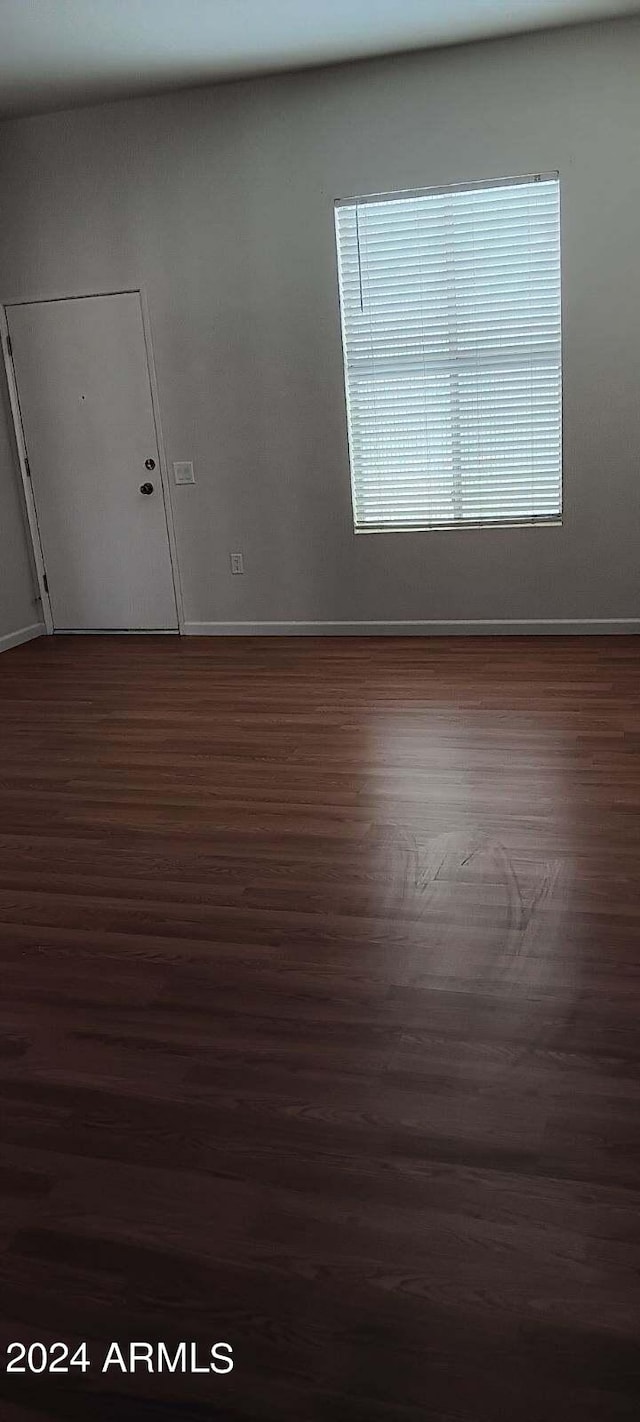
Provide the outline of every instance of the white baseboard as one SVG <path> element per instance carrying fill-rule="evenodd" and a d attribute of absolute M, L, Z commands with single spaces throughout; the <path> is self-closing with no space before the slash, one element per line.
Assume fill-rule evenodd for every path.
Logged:
<path fill-rule="evenodd" d="M 32 639 L 46 634 L 46 628 L 44 623 L 39 622 L 22 628 L 14 632 L 0 637 L 0 652 L 5 651 L 11 648 L 26 642 Z"/>
<path fill-rule="evenodd" d="M 53 636 L 64 637 L 70 636 L 75 637 L 95 637 L 100 636 L 111 637 L 162 636 L 179 636 L 179 629 L 163 629 L 97 628 L 93 629 L 82 628 L 60 629 L 54 629 Z"/>
<path fill-rule="evenodd" d="M 438 621 L 400 621 L 270 622 L 185 622 L 182 635 L 193 636 L 428 636 L 525 635 L 640 635 L 640 618 L 616 619 L 561 619 Z M 0 653 L 46 633 L 44 623 L 35 623 L 0 638 Z"/>
<path fill-rule="evenodd" d="M 561 619 L 440 621 L 274 622 L 185 622 L 183 631 L 185 636 L 230 636 L 267 635 L 280 636 L 301 635 L 314 636 L 455 636 L 494 635 L 519 636 L 640 634 L 640 618 L 616 619 Z"/>

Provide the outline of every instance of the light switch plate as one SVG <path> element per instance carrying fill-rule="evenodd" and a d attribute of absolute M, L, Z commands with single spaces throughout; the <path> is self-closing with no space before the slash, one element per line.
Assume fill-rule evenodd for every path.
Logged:
<path fill-rule="evenodd" d="M 179 461 L 173 463 L 175 485 L 194 484 L 195 482 L 193 463 L 189 461 Z"/>

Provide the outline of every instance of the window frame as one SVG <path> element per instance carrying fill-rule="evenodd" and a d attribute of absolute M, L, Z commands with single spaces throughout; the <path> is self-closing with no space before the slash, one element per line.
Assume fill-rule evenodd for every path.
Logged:
<path fill-rule="evenodd" d="M 530 173 L 379 192 L 336 198 L 333 204 L 334 226 L 334 243 L 343 371 L 343 392 L 345 407 L 353 532 L 354 536 L 417 534 L 489 529 L 494 531 L 527 528 L 562 528 L 564 521 L 565 498 L 564 479 L 564 284 L 562 230 L 562 190 L 560 169 Z M 559 506 L 557 512 L 537 518 L 486 518 L 474 520 L 452 520 L 426 523 L 410 527 L 392 524 L 367 527 L 356 522 L 356 490 L 354 444 L 349 396 L 349 389 L 345 308 L 343 303 L 338 218 L 339 208 L 415 199 L 423 197 L 511 187 L 547 181 L 557 183 L 558 205 L 558 236 L 560 378 L 559 399 Z"/>

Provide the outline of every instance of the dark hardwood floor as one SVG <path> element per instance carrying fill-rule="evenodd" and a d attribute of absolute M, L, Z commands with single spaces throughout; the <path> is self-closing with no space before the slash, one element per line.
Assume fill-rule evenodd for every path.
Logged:
<path fill-rule="evenodd" d="M 36 641 L 0 657 L 0 957 L 3 980 L 0 1045 L 0 1301 L 3 1341 L 87 1343 L 90 1370 L 37 1376 L 0 1374 L 1 1422 L 210 1419 L 251 1422 L 636 1422 L 639 1414 L 640 952 L 640 641 L 631 638 L 446 640 L 55 638 Z M 232 1344 L 235 1366 L 231 1375 L 100 1371 L 109 1342 L 162 1341 Z"/>

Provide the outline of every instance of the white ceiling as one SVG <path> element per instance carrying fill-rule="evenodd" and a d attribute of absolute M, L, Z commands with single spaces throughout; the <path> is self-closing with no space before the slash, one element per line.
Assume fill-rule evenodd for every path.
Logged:
<path fill-rule="evenodd" d="M 640 12 L 639 0 L 493 0 L 0 0 L 0 114 L 28 113 L 135 94 L 440 45 L 604 17 Z"/>

